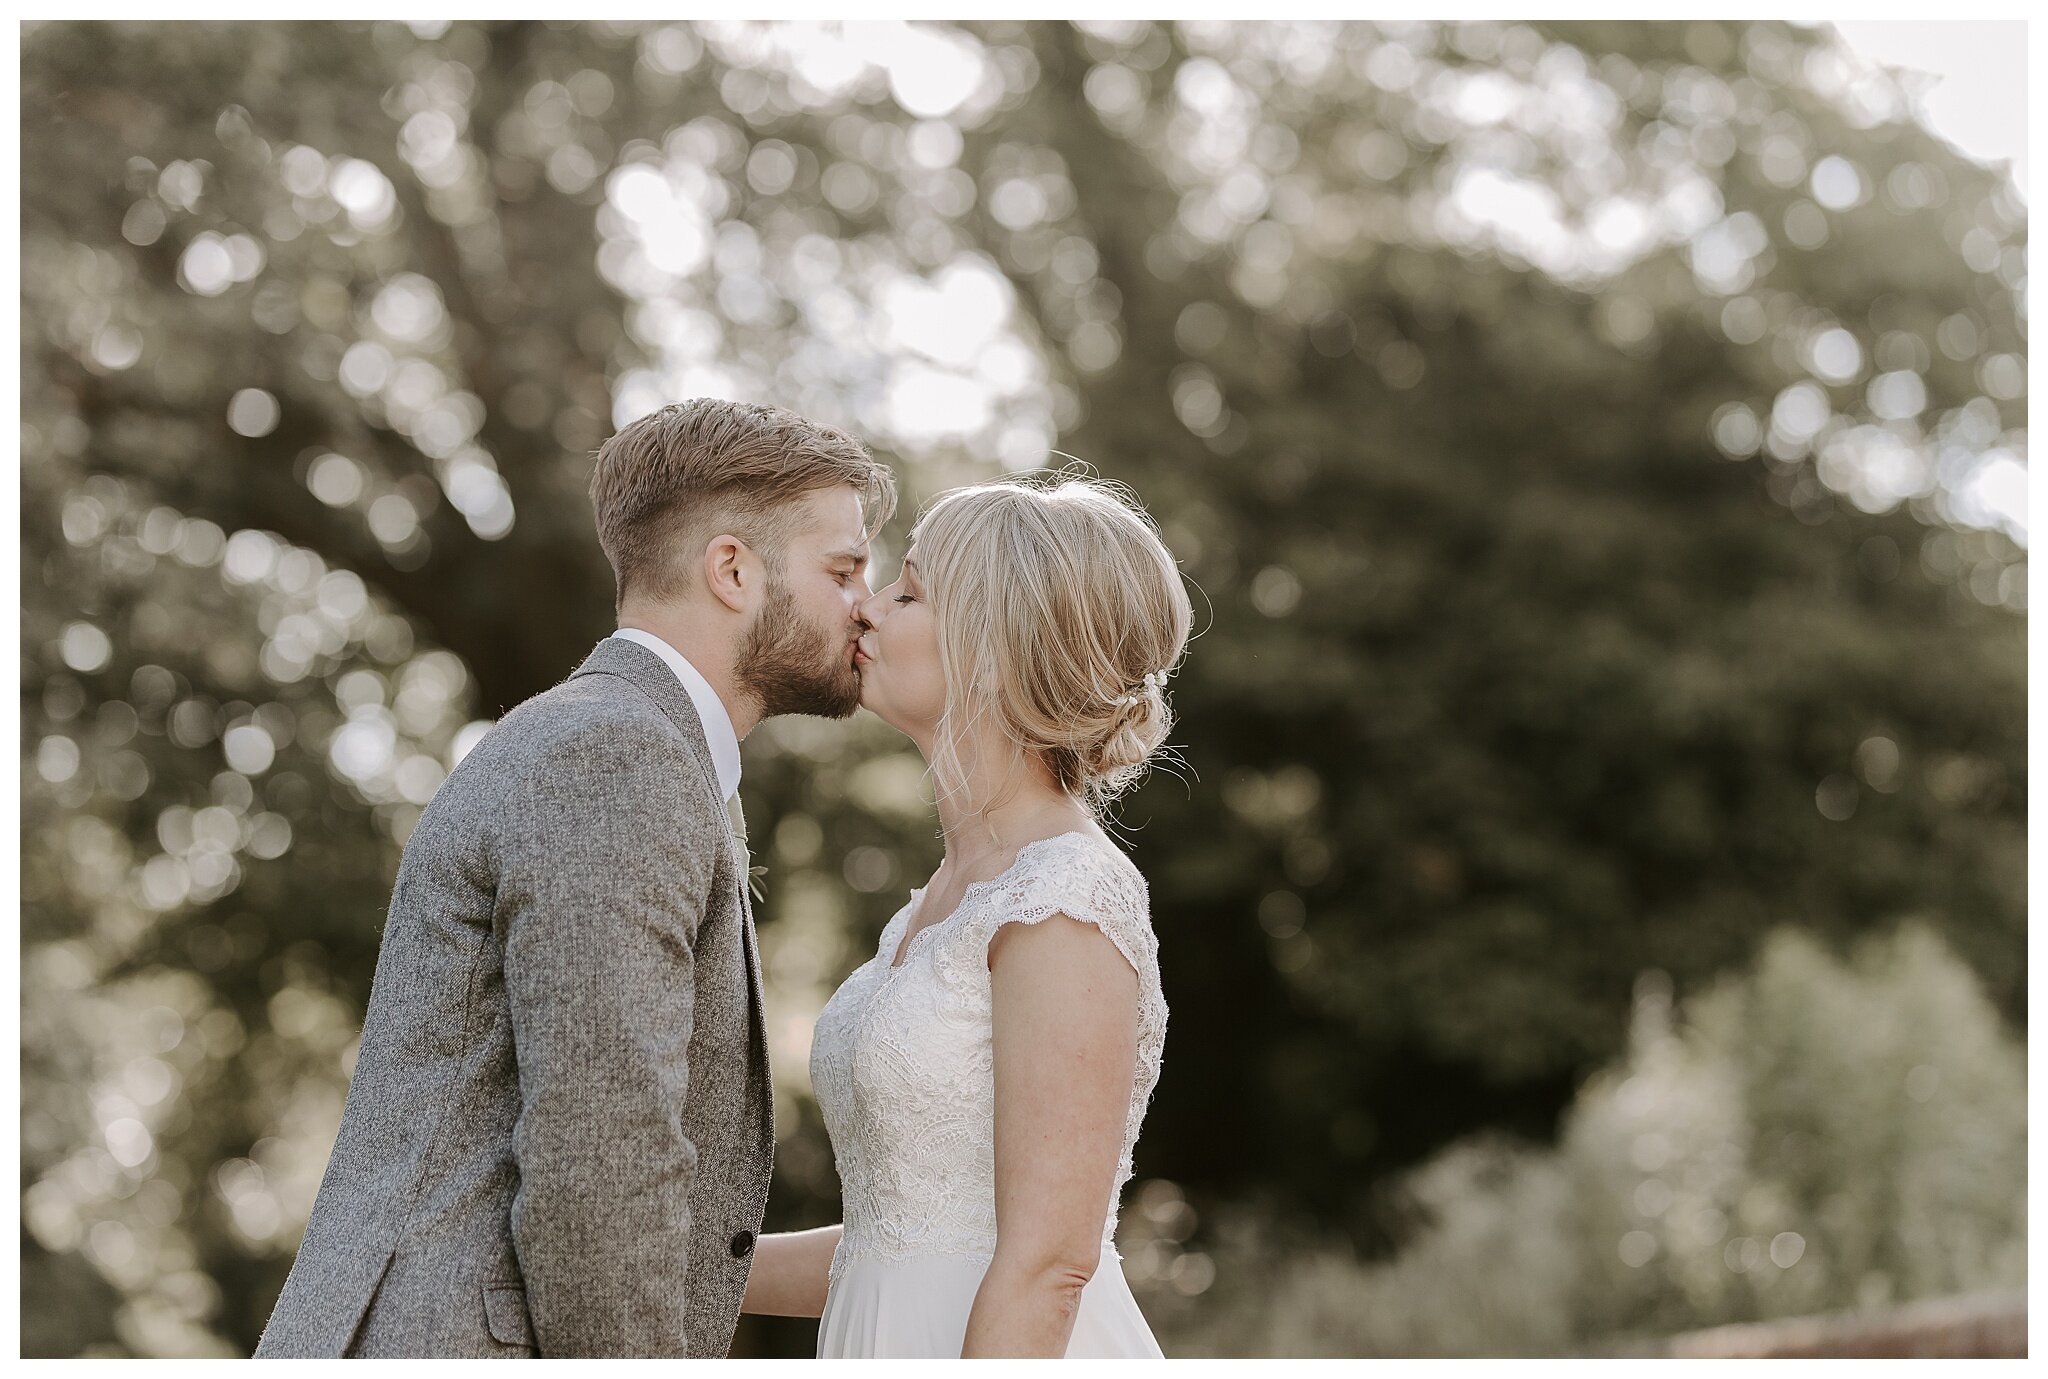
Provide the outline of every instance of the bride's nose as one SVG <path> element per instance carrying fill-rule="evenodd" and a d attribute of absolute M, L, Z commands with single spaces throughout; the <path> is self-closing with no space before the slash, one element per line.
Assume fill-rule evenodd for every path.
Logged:
<path fill-rule="evenodd" d="M 856 615 L 861 621 L 869 626 L 877 625 L 875 614 L 881 602 L 881 596 L 878 592 L 869 594 L 867 599 L 860 601 L 856 606 Z"/>

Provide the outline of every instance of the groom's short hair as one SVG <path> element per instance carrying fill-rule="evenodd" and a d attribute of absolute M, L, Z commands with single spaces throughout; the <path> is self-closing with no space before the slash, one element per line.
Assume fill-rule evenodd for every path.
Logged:
<path fill-rule="evenodd" d="M 619 606 L 630 594 L 662 600 L 679 596 L 705 541 L 725 531 L 742 538 L 779 571 L 791 530 L 792 502 L 811 492 L 844 484 L 859 492 L 869 533 L 887 520 L 895 505 L 894 477 L 854 436 L 784 409 L 710 397 L 668 405 L 623 427 L 598 449 L 590 488 L 600 543 L 614 570 Z"/>

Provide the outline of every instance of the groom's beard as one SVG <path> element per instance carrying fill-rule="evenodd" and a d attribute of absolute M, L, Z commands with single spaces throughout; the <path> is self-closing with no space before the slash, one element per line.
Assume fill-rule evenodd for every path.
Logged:
<path fill-rule="evenodd" d="M 762 718 L 788 714 L 805 714 L 833 718 L 849 717 L 859 705 L 861 684 L 843 628 L 836 636 L 804 623 L 792 593 L 781 579 L 770 576 L 765 604 L 747 633 L 734 666 L 739 689 L 760 703 Z"/>

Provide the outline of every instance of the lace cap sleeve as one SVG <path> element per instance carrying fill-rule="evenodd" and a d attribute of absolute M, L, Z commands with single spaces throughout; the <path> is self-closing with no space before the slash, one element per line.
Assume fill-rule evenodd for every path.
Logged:
<path fill-rule="evenodd" d="M 991 896 L 981 921 L 981 946 L 984 950 L 1000 927 L 1009 923 L 1035 924 L 1059 913 L 1096 926 L 1110 938 L 1146 986 L 1156 982 L 1157 942 L 1149 920 L 1146 884 L 1134 865 L 1119 852 L 1084 834 L 1072 834 L 1038 843 L 997 896 Z"/>

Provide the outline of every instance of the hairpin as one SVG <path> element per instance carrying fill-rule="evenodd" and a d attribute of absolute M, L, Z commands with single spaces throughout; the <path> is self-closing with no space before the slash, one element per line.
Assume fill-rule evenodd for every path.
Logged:
<path fill-rule="evenodd" d="M 1154 671 L 1143 676 L 1143 685 L 1148 688 L 1164 691 L 1167 676 L 1165 671 Z M 1114 702 L 1123 706 L 1134 706 L 1141 702 L 1143 697 L 1142 693 L 1136 690 L 1116 698 Z"/>

